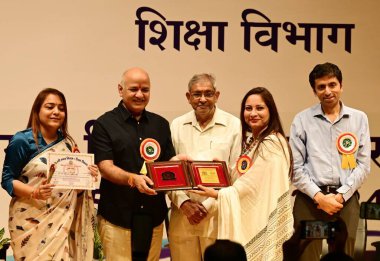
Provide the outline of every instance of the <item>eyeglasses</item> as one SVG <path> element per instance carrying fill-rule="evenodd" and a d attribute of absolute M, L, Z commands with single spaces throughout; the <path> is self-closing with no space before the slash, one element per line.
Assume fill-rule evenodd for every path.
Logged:
<path fill-rule="evenodd" d="M 213 98 L 215 94 L 215 92 L 211 91 L 207 91 L 205 92 L 196 92 L 190 93 L 193 99 L 199 99 L 203 96 L 207 99 Z"/>

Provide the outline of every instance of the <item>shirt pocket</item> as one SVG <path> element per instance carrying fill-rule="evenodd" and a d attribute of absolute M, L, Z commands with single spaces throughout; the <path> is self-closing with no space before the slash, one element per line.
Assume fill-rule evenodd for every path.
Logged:
<path fill-rule="evenodd" d="M 226 138 L 224 139 L 212 139 L 210 142 L 210 150 L 212 151 L 213 157 L 219 160 L 226 161 L 227 165 L 229 164 L 229 159 L 231 143 L 227 142 L 230 140 Z"/>

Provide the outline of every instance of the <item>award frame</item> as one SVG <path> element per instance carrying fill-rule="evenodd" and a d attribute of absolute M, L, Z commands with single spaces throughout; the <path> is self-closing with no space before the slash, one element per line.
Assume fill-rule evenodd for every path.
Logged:
<path fill-rule="evenodd" d="M 181 161 L 165 161 L 163 162 L 146 162 L 148 178 L 151 178 L 154 184 L 152 188 L 157 191 L 185 190 L 198 189 L 197 185 L 201 185 L 217 189 L 231 185 L 226 164 L 224 161 L 195 161 L 191 162 Z"/>
<path fill-rule="evenodd" d="M 56 185 L 52 189 L 77 189 L 92 190 L 97 189 L 99 184 L 95 181 L 88 168 L 89 165 L 94 164 L 94 154 L 80 153 L 49 152 L 47 155 L 48 175 L 48 183 Z M 98 176 L 98 181 L 100 178 Z"/>
<path fill-rule="evenodd" d="M 188 173 L 187 164 L 183 161 L 165 161 L 163 162 L 146 162 L 147 170 L 147 174 L 152 180 L 154 182 L 153 189 L 157 191 L 184 190 L 193 189 L 193 181 Z"/>
<path fill-rule="evenodd" d="M 227 176 L 228 171 L 225 161 L 194 161 L 188 163 L 189 168 L 189 172 L 191 172 L 193 177 L 194 183 L 194 189 L 198 189 L 197 186 L 200 185 L 217 189 L 230 186 L 230 181 L 229 176 Z"/>

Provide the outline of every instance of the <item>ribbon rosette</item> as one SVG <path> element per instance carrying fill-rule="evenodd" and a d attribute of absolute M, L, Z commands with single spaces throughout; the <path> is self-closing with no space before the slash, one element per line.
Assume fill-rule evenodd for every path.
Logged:
<path fill-rule="evenodd" d="M 251 166 L 252 165 L 252 161 L 250 157 L 246 155 L 241 155 L 237 161 L 236 167 L 239 174 L 242 175 L 246 173 Z"/>
<path fill-rule="evenodd" d="M 347 132 L 340 134 L 338 138 L 337 139 L 337 143 L 336 143 L 338 151 L 342 154 L 342 163 L 341 165 L 343 169 L 353 169 L 357 166 L 356 161 L 354 154 L 357 150 L 358 148 L 358 144 L 357 137 L 352 133 Z"/>
<path fill-rule="evenodd" d="M 155 161 L 159 157 L 161 150 L 159 143 L 155 139 L 149 138 L 145 138 L 142 142 L 140 146 L 140 152 L 141 156 L 145 161 L 140 172 L 141 173 L 145 175 L 147 172 L 145 163 L 147 162 L 151 162 Z"/>

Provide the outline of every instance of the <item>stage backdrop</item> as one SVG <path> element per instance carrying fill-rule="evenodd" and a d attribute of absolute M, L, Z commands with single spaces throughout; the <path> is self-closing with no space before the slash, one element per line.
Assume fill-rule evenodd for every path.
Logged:
<path fill-rule="evenodd" d="M 169 121 L 191 109 L 185 97 L 187 83 L 193 74 L 203 72 L 214 73 L 217 79 L 217 87 L 221 93 L 218 106 L 238 116 L 240 102 L 244 94 L 252 87 L 265 86 L 273 93 L 285 128 L 288 135 L 291 122 L 296 113 L 316 103 L 317 99 L 308 83 L 308 74 L 314 65 L 328 61 L 338 64 L 343 72 L 343 103 L 368 113 L 372 142 L 371 174 L 361 189 L 361 200 L 366 200 L 379 188 L 380 146 L 379 99 L 380 37 L 380 2 L 372 0 L 352 1 L 271 0 L 239 1 L 216 0 L 138 1 L 113 0 L 55 1 L 40 0 L 24 1 L 0 1 L 0 92 L 0 168 L 4 157 L 3 149 L 7 146 L 10 135 L 26 127 L 32 103 L 38 92 L 45 87 L 59 88 L 67 97 L 69 114 L 69 129 L 84 153 L 87 149 L 86 135 L 92 120 L 116 106 L 119 100 L 117 86 L 123 71 L 132 66 L 144 67 L 150 74 L 152 86 L 151 100 L 147 108 L 166 117 Z M 9 196 L 1 189 L 0 194 L 0 227 L 7 227 Z M 369 224 L 371 230 L 380 230 L 380 221 L 374 221 Z M 369 243 L 379 238 L 369 238 Z"/>

